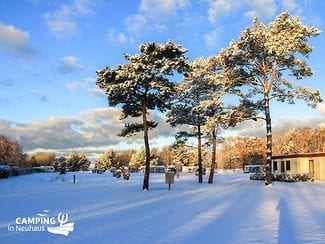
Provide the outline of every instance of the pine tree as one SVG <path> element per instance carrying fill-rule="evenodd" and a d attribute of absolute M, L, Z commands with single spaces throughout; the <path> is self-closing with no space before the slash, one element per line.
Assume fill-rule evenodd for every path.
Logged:
<path fill-rule="evenodd" d="M 218 129 L 225 128 L 226 123 L 226 119 L 227 109 L 221 99 L 223 97 L 224 93 L 222 82 L 218 81 L 218 75 L 220 71 L 220 67 L 218 64 L 216 57 L 211 57 L 208 59 L 198 58 L 191 63 L 191 71 L 188 76 L 188 79 L 190 79 L 197 85 L 201 86 L 201 100 L 199 106 L 200 110 L 204 113 L 206 119 L 204 128 L 207 135 L 210 139 L 212 144 L 212 152 L 210 172 L 208 183 L 212 184 L 215 170 L 216 166 L 216 155 L 217 139 Z"/>
<path fill-rule="evenodd" d="M 199 59 L 194 61 L 190 63 L 191 68 L 187 75 L 184 79 L 182 83 L 178 85 L 178 89 L 177 96 L 175 96 L 175 102 L 172 107 L 169 113 L 167 113 L 168 121 L 172 126 L 183 125 L 188 125 L 191 129 L 188 131 L 181 131 L 177 134 L 176 139 L 186 141 L 191 137 L 195 137 L 198 143 L 197 147 L 198 161 L 198 169 L 199 173 L 198 182 L 201 183 L 203 182 L 202 153 L 202 145 L 203 127 L 207 119 L 206 115 L 205 110 L 200 107 L 200 103 L 205 100 L 206 88 L 204 81 L 201 77 L 195 75 L 196 70 L 195 67 L 199 62 L 203 62 L 203 59 Z"/>
<path fill-rule="evenodd" d="M 106 170 L 112 167 L 116 167 L 116 168 L 120 167 L 120 166 L 116 160 L 116 153 L 112 150 L 108 150 L 103 154 L 98 157 L 97 162 L 97 169 L 101 170 L 104 169 Z"/>
<path fill-rule="evenodd" d="M 172 125 L 183 124 L 192 126 L 195 130 L 190 133 L 181 132 L 178 136 L 195 137 L 198 139 L 198 149 L 199 183 L 202 183 L 202 139 L 206 133 L 205 137 L 211 139 L 212 148 L 212 152 L 210 173 L 208 183 L 212 184 L 216 165 L 216 149 L 218 138 L 218 131 L 231 127 L 242 121 L 255 115 L 254 106 L 246 100 L 239 96 L 240 103 L 237 107 L 227 105 L 221 100 L 226 93 L 224 86 L 221 66 L 218 61 L 218 57 L 213 56 L 207 59 L 203 58 L 197 58 L 190 63 L 190 70 L 180 86 L 176 104 L 168 115 L 170 121 Z M 227 93 L 236 93 L 236 89 L 228 89 Z"/>
<path fill-rule="evenodd" d="M 150 110 L 158 110 L 162 112 L 166 111 L 170 106 L 170 99 L 176 90 L 174 88 L 175 84 L 168 79 L 173 76 L 175 72 L 182 73 L 185 71 L 187 66 L 184 54 L 187 50 L 171 41 L 169 41 L 164 44 L 157 44 L 150 42 L 145 45 L 143 43 L 139 48 L 140 54 L 133 55 L 125 54 L 125 57 L 129 62 L 125 64 L 119 65 L 114 69 L 107 67 L 101 71 L 97 71 L 97 77 L 96 84 L 107 94 L 110 107 L 121 105 L 122 113 L 121 120 L 130 117 L 142 117 L 142 123 L 135 123 L 127 124 L 119 136 L 129 136 L 143 130 L 146 156 L 146 166 L 143 184 L 143 190 L 149 190 L 150 150 L 148 135 L 148 130 L 157 127 L 156 121 L 147 121 L 147 115 Z"/>
<path fill-rule="evenodd" d="M 67 161 L 68 165 L 68 166 L 72 172 L 79 171 L 84 171 L 88 170 L 88 168 L 91 162 L 90 161 L 83 153 L 72 153 Z"/>
<path fill-rule="evenodd" d="M 313 91 L 306 87 L 295 86 L 293 82 L 289 81 L 290 76 L 300 80 L 313 74 L 312 70 L 303 58 L 307 58 L 312 49 L 307 42 L 310 37 L 316 36 L 321 33 L 317 28 L 307 26 L 301 23 L 298 16 L 290 16 L 288 12 L 284 12 L 277 17 L 273 22 L 266 26 L 255 17 L 252 28 L 248 28 L 240 34 L 239 40 L 230 42 L 229 47 L 222 50 L 219 55 L 227 80 L 226 87 L 230 88 L 235 86 L 244 88 L 242 90 L 248 98 L 254 99 L 254 103 L 262 108 L 264 112 L 263 118 L 266 122 L 266 137 L 267 141 L 266 160 L 265 166 L 266 170 L 266 174 L 265 185 L 272 183 L 271 165 L 272 153 L 272 130 L 270 106 L 269 106 L 271 99 L 276 99 L 281 102 L 285 102 L 294 103 L 294 99 L 301 99 L 307 102 L 308 105 L 315 107 L 321 100 L 319 90 Z"/>

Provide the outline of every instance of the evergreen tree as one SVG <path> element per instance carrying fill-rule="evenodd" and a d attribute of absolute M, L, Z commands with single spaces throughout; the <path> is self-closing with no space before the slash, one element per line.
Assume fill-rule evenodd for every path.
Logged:
<path fill-rule="evenodd" d="M 143 190 L 149 190 L 150 150 L 148 135 L 148 130 L 157 127 L 156 121 L 147 121 L 147 115 L 150 110 L 158 110 L 162 112 L 166 111 L 169 107 L 170 99 L 176 90 L 174 88 L 175 84 L 168 79 L 173 76 L 175 72 L 182 73 L 185 71 L 187 66 L 184 54 L 187 51 L 181 46 L 169 41 L 164 44 L 157 44 L 150 42 L 145 45 L 140 45 L 139 49 L 141 53 L 134 55 L 125 54 L 125 57 L 129 62 L 125 64 L 119 65 L 114 69 L 107 67 L 101 71 L 97 71 L 97 78 L 96 83 L 100 88 L 104 90 L 108 97 L 109 105 L 114 106 L 121 105 L 122 113 L 121 120 L 130 117 L 142 117 L 142 122 L 127 124 L 119 136 L 129 136 L 142 130 L 143 132 L 146 156 L 146 166 L 143 184 Z"/>
<path fill-rule="evenodd" d="M 184 143 L 178 143 L 173 146 L 173 163 L 174 161 L 177 165 L 184 166 L 188 166 L 193 164 L 192 159 L 194 157 L 190 157 L 190 153 L 187 149 Z"/>
<path fill-rule="evenodd" d="M 144 148 L 141 148 L 132 155 L 129 166 L 139 169 L 141 166 L 145 166 L 146 164 L 146 153 Z M 158 165 L 158 158 L 157 151 L 154 147 L 151 151 L 150 156 L 150 165 Z"/>
<path fill-rule="evenodd" d="M 167 113 L 168 121 L 172 126 L 182 125 L 186 125 L 190 126 L 190 131 L 181 131 L 177 134 L 176 139 L 180 141 L 187 141 L 191 137 L 195 137 L 197 140 L 198 165 L 199 169 L 198 182 L 201 183 L 203 182 L 202 172 L 203 174 L 202 163 L 202 138 L 203 134 L 202 130 L 205 123 L 207 119 L 205 111 L 200 107 L 200 103 L 205 100 L 204 96 L 206 87 L 202 84 L 201 80 L 196 77 L 193 77 L 192 73 L 196 71 L 193 70 L 193 64 L 195 64 L 194 60 L 191 64 L 191 70 L 184 79 L 182 83 L 178 85 L 177 89 L 178 91 L 175 97 L 175 102 L 173 105 L 171 110 Z"/>
<path fill-rule="evenodd" d="M 67 161 L 68 165 L 68 166 L 72 172 L 79 171 L 87 171 L 90 164 L 91 163 L 89 159 L 82 153 L 81 154 L 77 153 L 72 153 Z"/>
<path fill-rule="evenodd" d="M 307 26 L 301 23 L 298 16 L 290 16 L 288 12 L 284 12 L 277 17 L 273 22 L 266 26 L 255 17 L 252 28 L 248 28 L 240 34 L 239 40 L 230 42 L 229 47 L 222 50 L 219 55 L 227 80 L 226 87 L 230 88 L 235 86 L 244 88 L 241 91 L 246 94 L 247 98 L 251 98 L 256 105 L 263 109 L 264 113 L 263 119 L 266 121 L 266 136 L 267 140 L 266 161 L 265 165 L 266 171 L 265 186 L 272 182 L 271 166 L 272 152 L 272 130 L 270 106 L 269 106 L 271 99 L 276 99 L 281 102 L 285 102 L 294 103 L 294 99 L 301 99 L 307 102 L 308 105 L 315 107 L 321 100 L 319 90 L 313 91 L 306 87 L 295 86 L 288 78 L 293 77 L 299 80 L 313 75 L 312 70 L 304 59 L 312 52 L 312 48 L 307 43 L 310 37 L 317 36 L 320 32 L 317 28 Z"/>
<path fill-rule="evenodd" d="M 108 150 L 103 154 L 98 157 L 97 162 L 97 169 L 102 170 L 106 170 L 112 167 L 118 167 L 120 166 L 116 164 L 115 157 L 115 152 L 112 150 Z"/>
<path fill-rule="evenodd" d="M 211 57 L 208 59 L 198 58 L 191 63 L 191 71 L 187 78 L 192 80 L 194 84 L 195 84 L 201 87 L 201 91 L 200 102 L 198 106 L 204 114 L 206 119 L 205 124 L 205 131 L 212 144 L 212 155 L 211 160 L 210 173 L 208 183 L 212 184 L 216 165 L 216 153 L 217 139 L 218 129 L 225 128 L 226 126 L 226 121 L 227 109 L 221 99 L 223 97 L 224 93 L 222 82 L 218 82 L 218 77 L 220 70 L 221 70 L 216 57 Z"/>
<path fill-rule="evenodd" d="M 226 106 L 222 101 L 222 97 L 225 95 L 223 79 L 221 66 L 218 62 L 218 57 L 210 57 L 209 59 L 197 58 L 190 63 L 190 70 L 184 79 L 183 83 L 179 85 L 179 91 L 176 98 L 176 102 L 171 111 L 167 114 L 168 120 L 173 125 L 183 124 L 192 126 L 192 132 L 183 132 L 178 133 L 177 138 L 188 137 L 195 137 L 198 141 L 197 153 L 198 157 L 199 175 L 199 183 L 202 183 L 202 139 L 205 133 L 211 139 L 212 147 L 211 168 L 208 183 L 213 183 L 213 179 L 216 162 L 216 151 L 218 130 L 227 128 L 253 115 L 252 105 L 247 100 L 240 98 L 241 103 L 238 107 Z M 236 93 L 235 89 L 228 89 L 228 93 Z"/>

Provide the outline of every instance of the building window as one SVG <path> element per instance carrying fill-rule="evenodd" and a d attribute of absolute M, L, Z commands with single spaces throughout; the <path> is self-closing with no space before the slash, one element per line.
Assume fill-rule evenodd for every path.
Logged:
<path fill-rule="evenodd" d="M 290 161 L 286 161 L 286 171 L 290 171 L 291 167 L 290 166 Z"/>
<path fill-rule="evenodd" d="M 277 161 L 273 161 L 273 170 L 276 171 L 278 170 L 277 163 Z"/>

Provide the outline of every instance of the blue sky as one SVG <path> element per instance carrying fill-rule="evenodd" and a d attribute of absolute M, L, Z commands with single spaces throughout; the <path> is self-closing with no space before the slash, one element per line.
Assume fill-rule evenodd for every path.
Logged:
<path fill-rule="evenodd" d="M 149 41 L 162 43 L 170 39 L 189 50 L 187 54 L 190 60 L 200 56 L 206 57 L 217 54 L 221 48 L 226 47 L 231 39 L 237 39 L 240 32 L 251 25 L 253 17 L 257 16 L 266 24 L 283 11 L 288 9 L 291 15 L 300 15 L 303 23 L 315 26 L 321 30 L 325 30 L 325 1 L 311 0 L 242 0 L 235 1 L 213 0 L 77 0 L 0 0 L 0 133 L 20 143 L 26 151 L 41 149 L 61 152 L 82 151 L 89 153 L 102 152 L 109 147 L 139 147 L 142 143 L 141 135 L 128 140 L 122 140 L 116 136 L 124 122 L 119 121 L 119 111 L 114 108 L 107 108 L 107 99 L 94 84 L 96 77 L 95 70 L 103 68 L 107 65 L 113 67 L 124 62 L 123 53 L 134 54 L 138 52 L 138 46 Z M 273 104 L 272 111 L 274 130 L 303 126 L 315 127 L 322 124 L 325 117 L 325 104 L 320 104 L 314 111 L 301 103 L 294 105 Z M 314 71 L 314 77 L 299 82 L 303 85 L 325 91 L 324 76 L 325 39 L 323 34 L 309 41 L 315 51 L 310 55 L 309 62 Z M 169 128 L 158 114 L 152 114 L 162 125 L 151 133 L 153 146 L 159 146 L 172 141 L 171 137 L 175 131 Z M 264 129 L 262 122 L 249 122 L 237 127 L 236 133 L 255 135 L 263 135 Z"/>

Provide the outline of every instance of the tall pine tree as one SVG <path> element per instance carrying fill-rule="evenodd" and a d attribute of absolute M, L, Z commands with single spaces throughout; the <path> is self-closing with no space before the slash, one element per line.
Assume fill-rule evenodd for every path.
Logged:
<path fill-rule="evenodd" d="M 166 111 L 169 107 L 170 99 L 174 94 L 175 90 L 174 88 L 175 84 L 168 79 L 173 76 L 175 72 L 182 73 L 187 69 L 186 58 L 184 55 L 187 50 L 171 41 L 169 41 L 164 44 L 157 44 L 150 42 L 145 45 L 143 43 L 139 48 L 140 54 L 133 55 L 125 54 L 125 57 L 128 63 L 120 65 L 113 69 L 109 67 L 96 72 L 97 76 L 96 84 L 107 94 L 110 107 L 121 105 L 122 114 L 121 119 L 129 117 L 142 117 L 142 123 L 127 124 L 119 136 L 130 136 L 139 131 L 143 131 L 146 156 L 146 165 L 143 186 L 143 190 L 149 190 L 149 184 L 150 156 L 150 150 L 148 134 L 148 130 L 157 127 L 156 121 L 148 121 L 147 117 L 149 110 L 158 110 L 162 112 Z"/>
<path fill-rule="evenodd" d="M 255 104 L 260 106 L 264 111 L 264 118 L 266 126 L 266 136 L 267 142 L 266 161 L 265 165 L 266 171 L 265 185 L 269 185 L 272 181 L 271 167 L 272 153 L 272 130 L 270 106 L 270 100 L 275 99 L 281 102 L 285 102 L 294 103 L 294 99 L 301 99 L 307 102 L 308 105 L 315 107 L 321 100 L 319 90 L 313 91 L 306 87 L 295 86 L 289 79 L 292 77 L 300 80 L 313 74 L 311 69 L 303 58 L 307 58 L 312 51 L 312 47 L 307 44 L 309 37 L 317 36 L 320 32 L 317 28 L 307 26 L 301 23 L 298 16 L 290 16 L 288 12 L 284 12 L 267 26 L 255 18 L 253 22 L 252 28 L 248 28 L 240 34 L 239 40 L 231 42 L 229 46 L 221 51 L 219 55 L 227 80 L 226 87 L 243 87 L 242 91 L 246 94 L 247 98 L 251 98 Z"/>

